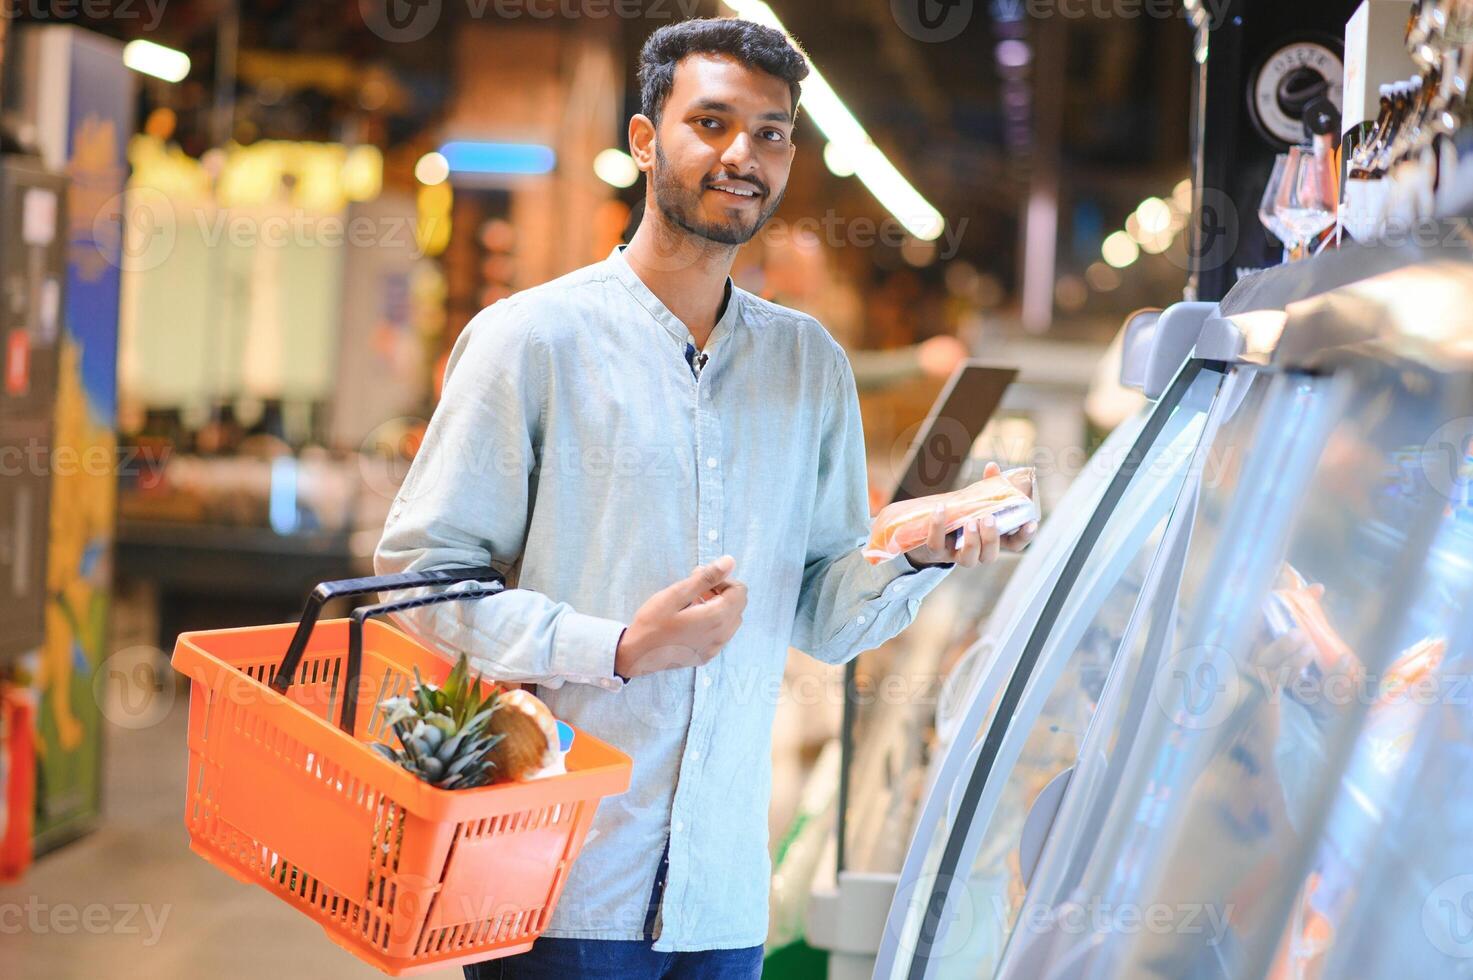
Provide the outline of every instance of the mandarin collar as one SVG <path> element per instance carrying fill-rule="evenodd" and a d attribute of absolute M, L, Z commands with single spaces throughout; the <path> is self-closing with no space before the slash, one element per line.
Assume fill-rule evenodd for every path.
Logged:
<path fill-rule="evenodd" d="M 624 254 L 627 244 L 617 244 L 611 251 L 606 262 L 620 281 L 626 286 L 637 301 L 683 346 L 687 343 L 694 344 L 694 338 L 682 320 L 671 312 L 630 266 Z M 740 292 L 728 274 L 725 288 L 728 295 L 724 311 L 716 323 L 704 349 L 708 351 L 736 326 L 738 320 L 739 296 Z"/>

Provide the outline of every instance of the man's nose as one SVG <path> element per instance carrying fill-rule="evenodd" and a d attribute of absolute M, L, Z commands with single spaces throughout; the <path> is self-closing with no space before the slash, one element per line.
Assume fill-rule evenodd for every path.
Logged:
<path fill-rule="evenodd" d="M 755 158 L 753 152 L 753 144 L 750 134 L 743 132 L 738 132 L 733 138 L 722 155 L 722 163 L 738 174 L 745 174 L 755 170 Z"/>

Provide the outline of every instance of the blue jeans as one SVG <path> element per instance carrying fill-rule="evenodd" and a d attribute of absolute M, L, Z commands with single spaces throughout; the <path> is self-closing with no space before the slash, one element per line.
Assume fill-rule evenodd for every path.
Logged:
<path fill-rule="evenodd" d="M 468 965 L 463 972 L 467 980 L 649 980 L 759 980 L 762 973 L 763 946 L 742 949 L 683 952 L 655 952 L 651 940 L 593 940 L 544 937 L 536 941 L 529 953 Z"/>
<path fill-rule="evenodd" d="M 581 980 L 589 978 L 628 980 L 759 980 L 762 973 L 763 947 L 679 952 L 657 952 L 653 950 L 653 927 L 661 904 L 668 865 L 668 841 L 654 880 L 644 927 L 644 940 L 598 940 L 546 937 L 538 939 L 527 953 L 473 964 L 464 968 L 465 980 Z"/>

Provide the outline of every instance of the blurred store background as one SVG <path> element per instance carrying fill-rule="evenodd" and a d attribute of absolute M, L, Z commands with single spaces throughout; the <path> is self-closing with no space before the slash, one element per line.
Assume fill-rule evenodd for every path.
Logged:
<path fill-rule="evenodd" d="M 125 970 L 159 976 L 372 975 L 324 941 L 315 925 L 189 856 L 180 821 L 187 689 L 167 667 L 179 631 L 293 620 L 314 582 L 366 573 L 382 522 L 432 409 L 446 354 L 473 313 L 502 297 L 603 257 L 638 226 L 644 191 L 623 142 L 636 106 L 635 55 L 650 31 L 683 16 L 776 17 L 804 46 L 827 89 L 809 83 L 789 192 L 774 221 L 740 252 L 734 277 L 746 289 L 816 315 L 850 353 L 861 388 L 875 507 L 887 502 L 917 426 L 965 356 L 1020 369 L 970 462 L 1038 466 L 1046 514 L 1103 438 L 1142 403 L 1118 384 L 1109 346 L 1130 310 L 1180 298 L 1187 276 L 1192 30 L 1181 4 L 1132 18 L 1081 2 L 1072 16 L 1032 17 L 1021 0 L 943 6 L 940 24 L 887 0 L 435 2 L 287 0 L 4 0 L 0 263 L 6 277 L 7 396 L 0 432 L 7 461 L 49 452 L 50 467 L 20 465 L 0 482 L 6 577 L 0 659 L 36 711 L 35 863 L 0 903 L 142 905 L 164 917 L 137 930 L 0 931 L 5 976 L 74 977 Z M 774 853 L 834 821 L 843 673 L 793 653 L 779 720 L 771 836 Z M 912 630 L 863 664 L 859 680 L 920 649 L 935 658 L 903 724 L 927 727 L 947 665 L 969 647 L 1014 558 L 939 591 Z M 857 868 L 894 869 L 907 842 L 903 812 L 882 811 L 849 854 Z M 835 861 L 831 829 L 796 871 L 806 887 Z M 851 115 L 874 144 L 865 150 L 838 134 Z M 903 758 L 858 769 L 888 779 Z"/>

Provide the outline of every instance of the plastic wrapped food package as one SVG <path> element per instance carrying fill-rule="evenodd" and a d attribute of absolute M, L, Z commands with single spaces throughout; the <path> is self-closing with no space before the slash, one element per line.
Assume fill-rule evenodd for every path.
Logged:
<path fill-rule="evenodd" d="M 1041 516 L 1035 497 L 1035 474 L 1032 467 L 1020 467 L 974 483 L 955 491 L 895 502 L 882 509 L 873 519 L 870 539 L 862 554 L 872 565 L 891 559 L 926 543 L 931 517 L 938 502 L 945 506 L 945 530 L 949 534 L 971 520 L 985 516 L 994 517 L 999 535 L 1008 535 Z"/>

